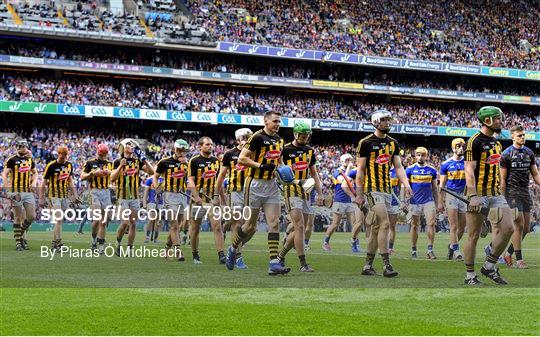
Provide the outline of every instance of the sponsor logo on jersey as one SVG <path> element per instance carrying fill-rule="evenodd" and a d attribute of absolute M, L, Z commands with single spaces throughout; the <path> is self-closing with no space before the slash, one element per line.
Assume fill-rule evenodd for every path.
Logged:
<path fill-rule="evenodd" d="M 137 173 L 137 169 L 135 168 L 129 168 L 125 171 L 125 175 L 129 176 L 133 176 Z"/>
<path fill-rule="evenodd" d="M 239 171 L 243 171 L 247 169 L 247 167 L 243 165 L 237 163 L 236 166 L 236 170 Z"/>
<path fill-rule="evenodd" d="M 68 179 L 69 175 L 69 173 L 60 173 L 58 176 L 58 180 L 64 180 Z"/>
<path fill-rule="evenodd" d="M 187 173 L 183 170 L 181 171 L 174 171 L 171 176 L 176 179 L 180 179 L 184 177 L 186 174 Z"/>
<path fill-rule="evenodd" d="M 302 171 L 307 169 L 308 167 L 308 163 L 305 161 L 301 161 L 292 164 L 292 169 L 296 171 Z"/>
<path fill-rule="evenodd" d="M 18 170 L 18 172 L 23 173 L 30 171 L 30 166 L 20 166 Z"/>
<path fill-rule="evenodd" d="M 391 155 L 389 154 L 382 154 L 378 156 L 375 161 L 378 164 L 386 164 L 390 162 Z"/>
<path fill-rule="evenodd" d="M 208 179 L 212 178 L 216 176 L 217 171 L 213 170 L 207 170 L 209 171 L 204 171 L 202 174 L 202 178 L 204 179 Z"/>
<path fill-rule="evenodd" d="M 486 159 L 485 163 L 490 165 L 494 165 L 499 164 L 499 163 L 501 159 L 501 155 L 499 154 L 494 154 L 492 155 Z"/>
<path fill-rule="evenodd" d="M 279 150 L 272 150 L 265 153 L 265 158 L 271 160 L 278 160 L 281 155 L 281 151 Z"/>

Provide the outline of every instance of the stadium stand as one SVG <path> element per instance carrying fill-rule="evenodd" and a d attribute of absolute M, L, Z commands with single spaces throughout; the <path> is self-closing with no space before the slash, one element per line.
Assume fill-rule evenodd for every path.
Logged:
<path fill-rule="evenodd" d="M 485 0 L 472 2 L 464 0 L 448 2 L 430 2 L 421 0 L 404 2 L 387 0 L 379 1 L 366 1 L 346 0 L 338 2 L 321 2 L 309 0 L 297 1 L 272 0 L 266 1 L 226 0 L 213 3 L 201 0 L 188 0 L 189 8 L 211 34 L 223 41 L 240 42 L 297 48 L 347 52 L 392 57 L 398 57 L 459 63 L 478 64 L 515 68 L 540 69 L 540 35 L 538 21 L 540 14 L 540 3 L 536 1 L 521 1 Z"/>
<path fill-rule="evenodd" d="M 397 70 L 388 73 L 387 69 L 360 67 L 349 65 L 326 63 L 318 63 L 298 61 L 294 63 L 282 60 L 260 58 L 255 62 L 250 62 L 249 56 L 234 56 L 222 54 L 205 54 L 189 52 L 180 53 L 165 49 L 119 48 L 115 46 L 99 44 L 92 44 L 87 48 L 83 50 L 75 42 L 63 42 L 59 44 L 55 41 L 48 40 L 42 41 L 31 41 L 11 40 L 0 41 L 0 54 L 59 59 L 73 60 L 119 64 L 142 65 L 180 69 L 269 76 L 303 79 L 314 79 L 369 84 L 428 88 L 474 92 L 520 95 L 538 95 L 537 84 L 532 81 L 506 80 L 488 81 L 481 77 L 471 76 L 451 76 L 447 74 L 414 72 Z"/>
<path fill-rule="evenodd" d="M 94 79 L 76 79 L 71 77 L 60 80 L 49 77 L 24 76 L 4 73 L 2 77 L 2 83 L 5 93 L 0 99 L 20 101 L 61 103 L 66 104 L 100 105 L 173 110 L 178 111 L 194 111 L 224 113 L 253 114 L 258 115 L 270 109 L 278 111 L 289 117 L 301 117 L 323 119 L 352 120 L 368 122 L 372 112 L 383 107 L 394 112 L 397 123 L 446 126 L 477 127 L 477 120 L 471 117 L 476 109 L 473 105 L 437 104 L 422 102 L 404 102 L 396 101 L 389 104 L 386 100 L 371 96 L 364 98 L 354 96 L 338 95 L 321 96 L 316 94 L 283 94 L 258 90 L 240 90 L 236 88 L 221 87 L 217 89 L 205 86 L 188 85 L 168 80 L 154 80 L 144 83 L 125 80 L 118 81 Z M 529 131 L 540 131 L 540 115 L 537 110 L 526 107 L 510 106 L 504 109 L 507 114 L 504 125 L 508 128 L 519 122 Z"/>

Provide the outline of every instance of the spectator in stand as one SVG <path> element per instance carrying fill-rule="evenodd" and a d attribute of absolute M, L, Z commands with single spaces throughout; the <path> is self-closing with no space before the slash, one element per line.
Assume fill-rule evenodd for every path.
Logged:
<path fill-rule="evenodd" d="M 422 103 L 392 103 L 378 102 L 373 99 L 367 101 L 340 95 L 333 96 L 291 95 L 275 94 L 264 91 L 245 91 L 223 88 L 216 89 L 200 86 L 189 86 L 169 81 L 154 80 L 149 85 L 130 81 L 120 81 L 114 82 L 102 80 L 78 79 L 59 79 L 4 75 L 2 85 L 6 94 L 0 94 L 9 100 L 36 102 L 48 102 L 66 104 L 98 105 L 171 110 L 261 115 L 266 111 L 272 109 L 288 117 L 301 117 L 321 119 L 351 120 L 367 122 L 372 112 L 378 109 L 385 109 L 393 111 L 397 124 L 406 124 L 465 127 L 474 128 L 478 127 L 477 120 L 471 117 L 476 107 L 462 107 Z M 505 107 L 505 128 L 508 129 L 516 123 L 520 123 L 527 131 L 540 131 L 540 117 L 539 108 L 533 106 L 528 110 L 515 110 L 511 107 Z"/>

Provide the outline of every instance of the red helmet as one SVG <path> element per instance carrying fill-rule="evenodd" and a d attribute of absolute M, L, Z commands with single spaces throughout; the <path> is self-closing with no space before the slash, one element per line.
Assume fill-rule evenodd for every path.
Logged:
<path fill-rule="evenodd" d="M 102 143 L 97 145 L 97 151 L 98 155 L 105 155 L 109 153 L 109 149 L 107 145 L 104 143 Z"/>

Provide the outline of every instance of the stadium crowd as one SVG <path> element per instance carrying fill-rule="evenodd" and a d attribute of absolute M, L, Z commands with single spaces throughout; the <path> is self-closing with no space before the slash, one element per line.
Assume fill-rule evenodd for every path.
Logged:
<path fill-rule="evenodd" d="M 301 61 L 289 62 L 275 59 L 257 58 L 257 62 L 249 62 L 250 58 L 220 54 L 198 54 L 186 52 L 179 53 L 175 51 L 164 49 L 133 48 L 112 46 L 100 44 L 92 44 L 87 48 L 80 48 L 75 42 L 63 42 L 59 44 L 55 41 L 24 42 L 6 39 L 0 42 L 0 54 L 32 57 L 105 63 L 162 67 L 191 70 L 282 77 L 300 79 L 314 79 L 380 85 L 415 87 L 488 93 L 539 96 L 540 92 L 534 82 L 510 80 L 486 81 L 484 77 L 464 76 L 451 76 L 447 74 L 429 73 L 416 72 L 398 71 L 389 72 L 385 69 L 362 67 L 332 63 L 317 63 Z"/>
<path fill-rule="evenodd" d="M 473 108 L 412 102 L 400 103 L 388 103 L 383 100 L 378 102 L 374 99 L 367 100 L 343 95 L 316 96 L 305 94 L 280 94 L 254 90 L 250 91 L 221 87 L 217 89 L 201 86 L 186 85 L 179 82 L 160 80 L 154 80 L 144 84 L 132 81 L 115 81 L 67 78 L 61 80 L 45 77 L 13 75 L 4 73 L 2 77 L 2 85 L 3 89 L 0 93 L 0 100 L 8 100 L 70 104 L 117 106 L 136 108 L 163 109 L 178 111 L 189 111 L 259 115 L 268 110 L 273 109 L 288 117 L 301 117 L 323 119 L 352 120 L 368 122 L 372 112 L 383 107 L 394 112 L 397 124 L 410 124 L 465 127 L 477 127 L 476 119 L 470 119 Z M 537 108 L 524 111 L 505 107 L 505 127 L 509 128 L 519 122 L 527 131 L 540 131 L 540 115 Z"/>
<path fill-rule="evenodd" d="M 498 0 L 431 2 L 420 0 L 404 2 L 387 0 L 377 1 L 365 1 L 345 0 L 338 2 L 324 2 L 309 0 L 286 1 L 280 0 L 261 1 L 227 0 L 212 2 L 200 0 L 188 0 L 187 4 L 190 11 L 185 17 L 191 17 L 189 24 L 170 22 L 167 15 L 145 17 L 146 25 L 156 32 L 168 34 L 174 38 L 181 31 L 184 38 L 240 42 L 297 48 L 347 52 L 389 57 L 393 57 L 540 70 L 540 29 L 538 23 L 540 8 L 538 1 L 517 0 L 513 1 Z M 68 27 L 84 31 L 96 31 L 135 36 L 145 36 L 145 29 L 134 14 L 113 12 L 97 8 L 95 3 L 63 6 L 59 15 L 55 1 L 35 1 L 35 3 L 19 2 L 15 8 L 25 23 L 58 28 Z M 139 6 L 160 12 L 172 12 L 170 5 L 159 9 L 155 1 L 139 2 Z M 193 30 L 201 33 L 190 35 Z M 214 37 L 206 36 L 207 31 Z"/>
<path fill-rule="evenodd" d="M 79 176 L 85 161 L 94 158 L 97 144 L 106 143 L 111 150 L 110 159 L 118 158 L 117 146 L 122 138 L 129 137 L 138 139 L 144 146 L 151 163 L 156 164 L 159 159 L 171 155 L 171 145 L 177 137 L 174 133 L 147 132 L 137 133 L 136 129 L 131 130 L 112 126 L 95 126 L 86 130 L 72 131 L 65 124 L 60 127 L 52 127 L 34 128 L 30 131 L 13 128 L 0 129 L 0 133 L 5 132 L 0 138 L 0 171 L 2 171 L 4 162 L 16 151 L 12 145 L 15 133 L 28 139 L 38 172 L 42 173 L 47 163 L 57 157 L 55 150 L 58 144 L 64 144 L 70 149 L 69 160 L 74 164 L 74 180 L 80 194 L 87 188 Z M 332 173 L 339 165 L 339 159 L 342 154 L 347 153 L 354 154 L 356 144 L 350 143 L 340 145 L 334 144 L 329 145 L 314 145 L 317 156 L 318 168 L 323 185 L 323 191 L 325 195 L 331 195 L 333 187 Z M 234 147 L 234 138 L 220 131 L 215 131 L 211 134 L 215 143 L 214 154 L 219 158 L 228 149 Z M 441 163 L 452 155 L 447 148 L 432 148 L 428 162 L 439 170 Z M 540 223 L 540 190 L 537 185 L 531 184 L 531 188 L 535 205 L 532 215 L 535 223 Z M 403 163 L 406 167 L 414 163 L 414 147 L 409 144 L 403 144 Z M 191 143 L 188 158 L 197 153 L 196 143 L 199 136 L 182 136 Z M 0 198 L 0 204 L 5 221 L 10 216 L 9 207 L 9 202 L 5 199 Z M 38 185 L 42 184 L 41 175 L 38 179 Z M 536 157 L 539 165 L 540 157 Z M 144 178 L 141 172 L 141 179 Z"/>
<path fill-rule="evenodd" d="M 540 4 L 536 1 L 525 1 L 484 0 L 472 2 L 464 0 L 441 2 L 417 1 L 367 1 L 345 0 L 337 2 L 328 2 L 308 0 L 289 1 L 277 0 L 264 1 L 226 0 L 211 2 L 200 0 L 189 0 L 188 5 L 192 13 L 199 19 L 199 23 L 220 40 L 296 48 L 346 52 L 382 56 L 517 68 L 540 70 L 540 29 L 538 23 Z"/>

